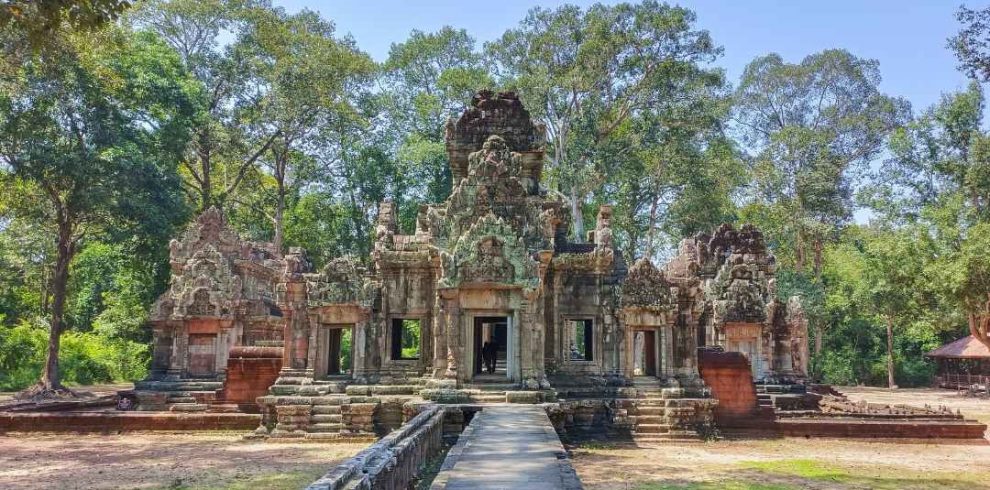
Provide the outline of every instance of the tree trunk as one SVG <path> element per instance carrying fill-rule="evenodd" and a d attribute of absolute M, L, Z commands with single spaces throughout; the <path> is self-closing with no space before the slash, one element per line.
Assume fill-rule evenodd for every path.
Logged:
<path fill-rule="evenodd" d="M 816 237 L 813 241 L 814 256 L 813 257 L 813 273 L 816 278 L 820 277 L 823 269 L 823 253 L 824 245 L 823 241 L 820 237 Z"/>
<path fill-rule="evenodd" d="M 801 273 L 803 272 L 805 264 L 805 259 L 804 246 L 803 233 L 799 230 L 796 236 L 795 247 L 795 268 L 796 272 Z M 817 352 L 817 346 L 816 348 L 816 354 Z"/>
<path fill-rule="evenodd" d="M 277 198 L 276 208 L 273 221 L 274 221 L 274 235 L 273 244 L 276 255 L 281 257 L 283 254 L 284 219 L 285 197 L 283 191 L 280 188 Z"/>
<path fill-rule="evenodd" d="M 649 221 L 649 227 L 647 231 L 647 240 L 645 256 L 646 257 L 651 260 L 655 249 L 656 235 L 656 225 L 658 209 L 658 199 L 654 199 L 651 205 Z M 633 253 L 636 251 L 633 248 Z"/>
<path fill-rule="evenodd" d="M 968 316 L 969 329 L 972 336 L 990 349 L 990 321 L 990 314 L 982 312 L 971 312 Z M 986 309 L 990 310 L 990 301 L 988 301 Z"/>
<path fill-rule="evenodd" d="M 285 180 L 285 162 L 276 162 L 276 170 L 275 174 L 277 186 L 276 207 L 274 215 L 274 237 L 273 244 L 277 255 L 281 257 L 283 253 L 284 221 L 284 214 L 286 197 Z"/>
<path fill-rule="evenodd" d="M 210 208 L 213 204 L 211 172 L 212 171 L 211 152 L 210 146 L 211 142 L 208 130 L 205 129 L 199 133 L 199 147 L 197 153 L 200 163 L 200 189 L 201 203 L 200 201 L 201 212 Z"/>
<path fill-rule="evenodd" d="M 60 346 L 60 337 L 63 330 L 63 321 L 69 272 L 69 265 L 74 254 L 74 246 L 72 234 L 72 226 L 63 218 L 59 218 L 59 224 L 56 263 L 52 285 L 53 298 L 52 303 L 50 335 L 46 360 L 43 372 L 39 383 L 45 391 L 62 389 L 58 358 Z"/>
<path fill-rule="evenodd" d="M 824 341 L 824 328 L 816 323 L 815 328 L 815 340 L 814 353 L 817 358 L 821 353 L 823 349 Z"/>
<path fill-rule="evenodd" d="M 581 201 L 579 198 L 576 185 L 571 187 L 571 208 L 574 226 L 575 240 L 576 243 L 584 243 L 585 239 L 585 233 Z"/>
<path fill-rule="evenodd" d="M 887 360 L 888 382 L 888 388 L 896 390 L 897 386 L 895 382 L 894 369 L 893 344 L 893 321 L 889 314 L 886 318 L 887 348 Z"/>

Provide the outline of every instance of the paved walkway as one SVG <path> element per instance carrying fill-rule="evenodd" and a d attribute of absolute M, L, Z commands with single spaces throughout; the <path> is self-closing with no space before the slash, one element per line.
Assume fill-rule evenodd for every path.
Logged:
<path fill-rule="evenodd" d="M 483 411 L 479 412 L 461 435 L 457 443 L 449 452 L 432 486 L 432 490 L 491 489 L 580 489 L 581 485 L 554 430 L 550 421 L 542 407 L 533 405 L 498 405 L 485 407 Z"/>

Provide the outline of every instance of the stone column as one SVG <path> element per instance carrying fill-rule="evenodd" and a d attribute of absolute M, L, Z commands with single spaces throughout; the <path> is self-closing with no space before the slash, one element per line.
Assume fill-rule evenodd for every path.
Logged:
<path fill-rule="evenodd" d="M 175 325 L 170 326 L 172 333 L 171 353 L 169 359 L 169 365 L 166 371 L 166 379 L 177 379 L 181 378 L 185 368 L 186 362 L 186 353 L 188 342 L 188 335 L 184 324 L 180 323 Z"/>
<path fill-rule="evenodd" d="M 447 349 L 447 365 L 444 373 L 444 377 L 450 379 L 457 379 L 458 375 L 458 362 L 461 352 L 460 329 L 461 331 L 461 317 L 456 290 L 446 290 L 442 294 L 444 322 L 446 331 Z"/>
<path fill-rule="evenodd" d="M 432 355 L 433 361 L 433 366 L 431 376 L 434 378 L 439 378 L 443 376 L 447 367 L 447 326 L 444 310 L 441 303 L 440 295 L 437 293 L 433 309 L 433 351 Z"/>

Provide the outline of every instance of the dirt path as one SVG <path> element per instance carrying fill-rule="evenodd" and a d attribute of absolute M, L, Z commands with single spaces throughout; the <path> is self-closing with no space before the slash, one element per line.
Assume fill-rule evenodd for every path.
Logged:
<path fill-rule="evenodd" d="M 0 437 L 0 489 L 64 488 L 68 489 L 155 488 L 299 488 L 318 478 L 329 468 L 364 448 L 366 444 L 272 443 L 241 440 L 241 434 L 163 434 L 156 433 L 113 436 L 79 435 L 59 435 Z"/>

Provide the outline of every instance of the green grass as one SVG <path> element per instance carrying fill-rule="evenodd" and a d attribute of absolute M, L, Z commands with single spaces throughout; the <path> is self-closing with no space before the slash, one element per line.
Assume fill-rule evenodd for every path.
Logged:
<path fill-rule="evenodd" d="M 678 483 L 648 483 L 635 487 L 635 490 L 715 490 L 719 489 L 730 490 L 791 490 L 801 488 L 795 486 L 757 483 L 733 480 L 729 481 L 722 480 L 715 482 L 697 482 L 680 484 Z"/>
<path fill-rule="evenodd" d="M 744 462 L 740 464 L 743 468 L 755 470 L 765 473 L 786 476 L 791 476 L 818 481 L 829 481 L 836 482 L 848 480 L 851 476 L 847 471 L 836 467 L 823 464 L 813 460 L 797 459 L 789 460 L 763 461 Z"/>
<path fill-rule="evenodd" d="M 739 470 L 725 472 L 730 478 L 711 481 L 695 482 L 660 481 L 639 484 L 634 490 L 797 490 L 811 486 L 829 488 L 834 485 L 840 488 L 847 487 L 881 489 L 924 488 L 961 489 L 988 488 L 979 474 L 958 474 L 943 472 L 925 472 L 906 470 L 901 468 L 853 467 L 841 467 L 805 459 L 786 459 L 770 461 L 747 461 L 738 464 Z"/>

